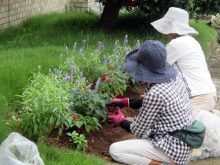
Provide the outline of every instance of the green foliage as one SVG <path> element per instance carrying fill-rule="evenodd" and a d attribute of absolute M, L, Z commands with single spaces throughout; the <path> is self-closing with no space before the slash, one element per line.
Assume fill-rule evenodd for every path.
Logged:
<path fill-rule="evenodd" d="M 87 89 L 85 87 L 85 90 L 80 87 L 81 89 L 71 93 L 70 96 L 72 97 L 70 100 L 70 108 L 73 113 L 78 113 L 83 115 L 92 117 L 93 116 L 99 118 L 99 116 L 104 117 L 106 116 L 105 105 L 106 102 L 111 100 L 109 96 L 103 96 L 105 95 L 101 93 L 97 93 L 95 90 Z"/>
<path fill-rule="evenodd" d="M 49 77 L 44 75 L 39 72 L 38 74 L 33 73 L 33 78 L 30 82 L 30 85 L 27 85 L 22 95 L 17 96 L 22 98 L 21 106 L 22 104 L 23 108 L 19 112 L 21 118 L 20 123 L 21 123 L 20 130 L 22 134 L 28 136 L 33 135 L 33 137 L 39 137 L 45 134 L 45 135 L 49 134 L 52 129 L 53 124 L 60 129 L 59 135 L 61 135 L 64 124 L 67 120 L 71 119 L 71 115 L 68 108 L 69 94 L 72 87 L 70 82 L 63 83 L 61 75 L 50 73 Z"/>
<path fill-rule="evenodd" d="M 220 11 L 220 0 L 193 0 L 194 4 L 194 9 L 196 9 L 196 13 L 199 14 L 205 14 L 209 15 L 210 14 L 214 14 L 214 15 Z"/>
<path fill-rule="evenodd" d="M 74 141 L 72 142 L 76 145 L 76 149 L 79 150 L 85 149 L 86 146 L 87 148 L 87 142 L 89 142 L 85 139 L 85 135 L 81 134 L 80 135 L 75 131 L 71 132 L 73 133 L 67 133 L 68 136 L 71 136 L 72 140 L 69 141 Z"/>
<path fill-rule="evenodd" d="M 20 121 L 19 117 L 18 119 L 14 116 L 10 117 L 12 118 L 12 120 L 8 120 L 6 124 L 10 125 L 14 130 L 17 130 L 18 128 L 19 123 L 20 125 Z"/>
<path fill-rule="evenodd" d="M 178 7 L 183 9 L 187 9 L 188 5 L 189 7 L 190 0 L 171 0 L 167 1 L 163 0 L 154 0 L 150 1 L 146 0 L 142 0 L 139 2 L 141 2 L 139 6 L 135 9 L 134 8 L 134 12 L 137 12 L 141 13 L 148 14 L 150 20 L 155 20 L 162 17 L 162 16 L 168 11 L 169 7 Z"/>

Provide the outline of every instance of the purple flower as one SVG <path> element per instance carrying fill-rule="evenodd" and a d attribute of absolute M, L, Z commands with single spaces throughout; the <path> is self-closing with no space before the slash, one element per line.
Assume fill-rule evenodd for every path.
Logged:
<path fill-rule="evenodd" d="M 66 45 L 66 54 L 68 54 L 68 47 Z"/>
<path fill-rule="evenodd" d="M 95 53 L 98 53 L 98 50 L 95 50 Z"/>
<path fill-rule="evenodd" d="M 125 48 L 122 55 L 124 55 L 122 56 L 126 55 L 127 51 L 127 48 Z"/>
<path fill-rule="evenodd" d="M 75 66 L 71 66 L 71 74 L 73 75 L 75 73 L 76 67 Z"/>
<path fill-rule="evenodd" d="M 67 73 L 66 75 L 65 73 L 64 78 L 69 79 L 70 77 Z"/>
<path fill-rule="evenodd" d="M 101 78 L 98 78 L 97 82 L 96 83 L 95 90 L 93 90 L 97 92 L 98 90 L 98 88 L 101 82 Z"/>
<path fill-rule="evenodd" d="M 121 71 L 121 72 L 125 72 L 125 66 L 123 64 L 123 67 Z"/>
<path fill-rule="evenodd" d="M 104 56 L 103 59 L 102 64 L 105 64 L 106 60 L 106 56 Z"/>
<path fill-rule="evenodd" d="M 101 53 L 104 49 L 104 45 L 100 46 L 100 51 Z"/>
<path fill-rule="evenodd" d="M 62 58 L 62 56 L 64 55 L 60 54 L 60 58 Z"/>
<path fill-rule="evenodd" d="M 56 79 L 55 82 L 58 83 L 58 79 Z"/>
<path fill-rule="evenodd" d="M 114 44 L 115 49 L 117 49 L 118 45 L 117 40 Z"/>
<path fill-rule="evenodd" d="M 116 50 L 114 48 L 113 51 L 113 56 L 115 54 Z"/>
<path fill-rule="evenodd" d="M 76 90 L 75 88 L 73 92 L 77 92 L 77 88 Z"/>
<path fill-rule="evenodd" d="M 107 60 L 107 63 L 109 63 L 111 59 L 109 57 Z"/>
<path fill-rule="evenodd" d="M 124 42 L 123 43 L 125 47 L 126 45 L 128 41 L 128 39 L 127 41 L 128 37 L 127 34 L 126 34 Z"/>
<path fill-rule="evenodd" d="M 59 70 L 58 75 L 61 75 L 62 73 L 62 71 L 60 71 Z"/>
<path fill-rule="evenodd" d="M 82 44 L 83 46 L 84 48 L 85 46 L 86 40 L 83 40 Z"/>
<path fill-rule="evenodd" d="M 41 66 L 39 65 L 38 67 L 40 72 L 40 70 Z"/>
<path fill-rule="evenodd" d="M 54 74 L 58 73 L 57 72 L 57 69 L 55 67 L 54 69 Z"/>
<path fill-rule="evenodd" d="M 76 85 L 79 85 L 81 83 L 78 81 L 76 81 Z"/>
<path fill-rule="evenodd" d="M 115 64 L 115 68 L 118 69 L 118 60 L 116 60 Z"/>
<path fill-rule="evenodd" d="M 76 46 L 77 48 L 77 44 L 76 42 L 73 46 L 73 51 L 75 51 Z"/>
<path fill-rule="evenodd" d="M 72 83 L 74 79 L 74 77 L 72 76 L 70 76 L 70 82 Z"/>
<path fill-rule="evenodd" d="M 132 47 L 135 49 L 139 49 L 140 47 L 140 43 L 138 39 L 137 42 L 135 46 L 136 47 Z"/>
<path fill-rule="evenodd" d="M 65 76 L 63 79 L 64 83 L 68 80 L 67 79 Z"/>
<path fill-rule="evenodd" d="M 81 57 L 83 50 L 81 48 L 78 53 L 79 59 Z"/>
<path fill-rule="evenodd" d="M 79 72 L 80 76 L 81 79 L 83 76 L 83 72 Z"/>
<path fill-rule="evenodd" d="M 103 44 L 103 43 L 99 41 L 98 44 L 98 46 L 102 46 Z"/>
<path fill-rule="evenodd" d="M 127 48 L 125 48 L 122 55 L 118 57 L 120 58 L 117 59 L 121 59 L 124 55 L 125 56 L 127 52 Z"/>
<path fill-rule="evenodd" d="M 70 65 L 72 62 L 73 61 L 69 61 Z"/>

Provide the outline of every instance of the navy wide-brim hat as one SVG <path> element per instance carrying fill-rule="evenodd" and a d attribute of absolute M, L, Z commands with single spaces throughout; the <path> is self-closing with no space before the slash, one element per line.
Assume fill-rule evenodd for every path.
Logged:
<path fill-rule="evenodd" d="M 158 41 L 149 40 L 144 42 L 142 46 L 138 49 L 131 51 L 126 57 L 124 63 L 125 68 L 131 76 L 135 79 L 139 81 L 150 83 L 161 83 L 170 82 L 170 81 L 175 79 L 177 75 L 177 71 L 167 62 L 166 63 L 167 57 L 167 52 L 165 47 L 164 44 L 159 41 Z"/>

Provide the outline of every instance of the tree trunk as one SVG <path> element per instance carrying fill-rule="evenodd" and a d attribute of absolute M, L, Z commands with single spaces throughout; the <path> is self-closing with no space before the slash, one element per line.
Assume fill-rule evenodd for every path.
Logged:
<path fill-rule="evenodd" d="M 111 1 L 113 0 L 106 0 L 106 2 L 101 18 L 100 18 L 95 26 L 95 29 L 98 30 L 102 30 L 113 31 L 114 28 L 117 21 L 118 15 L 119 15 L 119 11 L 121 7 L 117 4 L 113 2 Z"/>

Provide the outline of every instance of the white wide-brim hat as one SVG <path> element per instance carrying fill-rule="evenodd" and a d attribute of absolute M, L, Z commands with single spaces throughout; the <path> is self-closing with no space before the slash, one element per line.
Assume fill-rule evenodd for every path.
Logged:
<path fill-rule="evenodd" d="M 174 7 L 170 7 L 168 11 L 163 18 L 162 18 L 151 23 L 152 26 L 159 32 L 165 34 L 177 33 L 179 35 L 197 35 L 199 34 L 194 28 L 190 27 L 188 23 L 189 19 L 189 14 L 185 10 L 178 8 Z"/>

